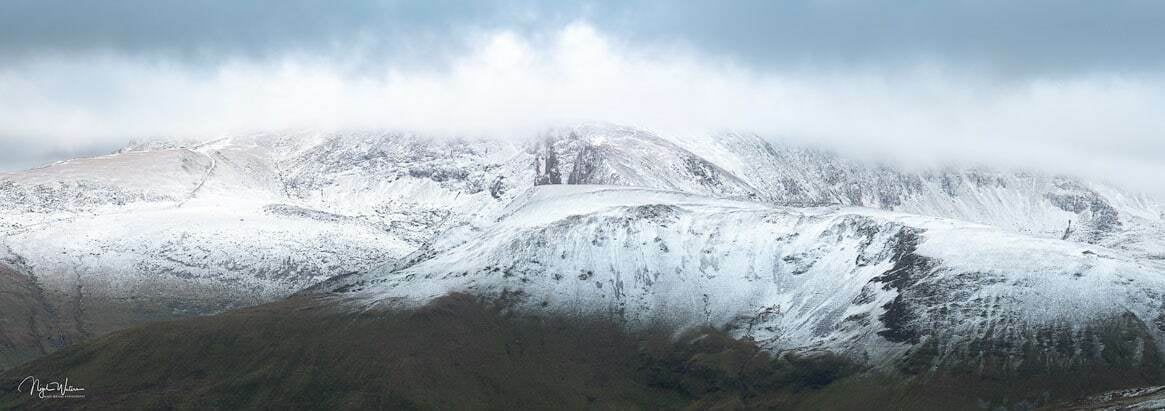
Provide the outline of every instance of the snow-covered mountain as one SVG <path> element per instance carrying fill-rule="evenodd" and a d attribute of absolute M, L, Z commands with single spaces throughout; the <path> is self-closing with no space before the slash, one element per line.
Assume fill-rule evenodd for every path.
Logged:
<path fill-rule="evenodd" d="M 860 342 L 899 350 L 902 344 L 879 334 L 879 308 L 899 298 L 951 300 L 945 309 L 983 303 L 953 288 L 940 295 L 908 297 L 917 287 L 877 280 L 917 236 L 920 250 L 945 241 L 966 243 L 919 255 L 951 270 L 921 283 L 964 281 L 955 271 L 997 272 L 1003 281 L 1043 282 L 1042 273 L 1071 273 L 1069 285 L 1094 281 L 1129 300 L 1097 298 L 1092 294 L 1056 294 L 1067 303 L 1135 306 L 1138 321 L 1150 320 L 1151 297 L 1142 288 L 1112 284 L 1128 277 L 1149 285 L 1165 256 L 1165 208 L 1152 198 L 1069 177 L 975 169 L 951 169 L 914 172 L 851 160 L 817 149 L 778 144 L 744 132 L 676 137 L 612 125 L 580 125 L 546 130 L 538 136 L 503 138 L 436 136 L 403 132 L 295 132 L 247 135 L 199 143 L 139 143 L 107 156 L 66 161 L 27 171 L 0 174 L 0 263 L 29 283 L 61 335 L 92 336 L 141 321 L 207 313 L 277 299 L 333 277 L 327 284 L 362 290 L 358 301 L 381 301 L 393 296 L 420 298 L 434 290 L 471 285 L 494 291 L 512 286 L 513 277 L 529 279 L 527 294 L 557 297 L 546 306 L 620 309 L 629 318 L 729 322 L 762 306 L 781 310 L 780 320 L 751 320 L 772 328 L 772 347 L 842 347 Z M 986 285 L 979 297 L 997 296 L 995 315 L 1028 315 L 1027 304 L 1042 305 L 1033 288 Z M 589 234 L 622 226 L 662 236 L 616 246 Z M 953 321 L 915 301 L 901 308 L 938 326 Z M 576 282 L 534 276 L 534 260 Z M 440 267 L 464 267 L 462 279 L 449 283 Z M 1113 313 L 1112 307 L 1089 307 L 1084 313 L 1102 317 Z M 867 288 L 868 304 L 843 305 Z M 558 185 L 605 185 L 602 189 L 543 188 Z M 580 217 L 554 216 L 547 203 Z M 561 293 L 591 300 L 580 306 Z M 739 248 L 717 242 L 740 237 Z M 515 250 L 497 250 L 496 242 L 511 243 Z M 560 259 L 552 266 L 544 259 L 552 252 Z M 845 326 L 846 332 L 812 330 Z M 689 300 L 681 309 L 661 309 Z M 609 186 L 637 187 L 641 190 L 617 190 Z"/>
<path fill-rule="evenodd" d="M 1162 367 L 1165 331 L 1165 264 L 1135 258 L 1120 250 L 1062 240 L 1035 238 L 1003 229 L 949 219 L 854 207 L 790 208 L 669 191 L 595 185 L 537 187 L 511 203 L 495 224 L 472 234 L 452 232 L 398 265 L 333 280 L 314 290 L 334 292 L 358 309 L 420 305 L 454 291 L 512 299 L 528 310 L 613 316 L 635 325 L 712 326 L 751 338 L 776 351 L 827 349 L 885 365 L 915 363 L 926 368 L 951 366 L 1010 369 L 1018 366 L 1059 367 L 1099 363 L 1115 367 Z M 1115 334 L 1141 357 L 1117 363 L 1110 356 L 1118 347 L 1092 343 L 1094 338 L 1106 341 Z"/>
<path fill-rule="evenodd" d="M 622 127 L 580 127 L 553 133 L 536 158 L 543 171 L 539 180 L 572 184 L 608 184 L 659 188 L 731 198 L 745 198 L 773 204 L 799 206 L 841 205 L 860 206 L 951 218 L 991 225 L 1040 237 L 1061 238 L 1125 249 L 1162 259 L 1165 212 L 1159 200 L 1066 176 L 1051 176 L 1028 171 L 1008 172 L 977 168 L 909 171 L 851 160 L 818 149 L 776 144 L 754 135 L 735 133 L 668 137 Z"/>

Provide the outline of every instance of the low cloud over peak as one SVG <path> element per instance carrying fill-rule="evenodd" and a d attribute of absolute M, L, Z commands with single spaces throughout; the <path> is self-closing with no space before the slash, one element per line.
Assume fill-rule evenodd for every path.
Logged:
<path fill-rule="evenodd" d="M 199 137 L 287 128 L 406 128 L 438 133 L 527 134 L 550 124 L 596 120 L 676 132 L 711 132 L 730 129 L 819 144 L 856 155 L 929 166 L 955 162 L 1029 168 L 1101 178 L 1165 195 L 1156 177 L 1165 174 L 1165 79 L 1160 74 L 1162 52 L 1148 44 L 1154 33 L 1151 20 L 1165 15 L 1158 3 L 1126 1 L 1100 4 L 954 2 L 894 7 L 854 1 L 762 2 L 746 7 L 715 7 L 698 1 L 674 8 L 650 1 L 610 4 L 598 1 L 551 8 L 545 4 L 360 2 L 338 9 L 301 1 L 275 9 L 253 3 L 152 2 L 94 6 L 17 1 L 1 6 L 0 51 L 9 56 L 0 65 L 0 165 L 12 169 L 118 146 L 133 138 L 160 136 Z M 40 21 L 61 23 L 51 30 L 27 22 L 41 12 Z M 190 23 L 162 24 L 184 15 Z M 202 31 L 184 26 L 203 21 Z"/>

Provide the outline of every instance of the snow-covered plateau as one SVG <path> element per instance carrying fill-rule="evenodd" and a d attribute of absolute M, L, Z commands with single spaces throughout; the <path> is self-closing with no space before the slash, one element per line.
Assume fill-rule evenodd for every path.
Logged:
<path fill-rule="evenodd" d="M 1037 352 L 1046 363 L 1067 364 L 1105 357 L 1113 334 L 1134 353 L 1127 362 L 1140 363 L 1160 357 L 1165 329 L 1165 208 L 1159 200 L 1104 184 L 1025 171 L 954 168 L 915 171 L 851 160 L 822 150 L 778 143 L 747 133 L 672 136 L 623 126 L 589 124 L 549 129 L 534 137 L 476 138 L 397 132 L 294 132 L 245 135 L 193 144 L 155 142 L 132 145 L 111 155 L 65 161 L 30 170 L 0 174 L 0 261 L 17 297 L 0 304 L 37 305 L 0 319 L 0 340 L 13 342 L 0 359 L 0 368 L 79 340 L 143 321 L 203 314 L 279 299 L 314 285 L 309 292 L 327 292 L 354 309 L 420 303 L 450 291 L 519 296 L 529 310 L 616 315 L 632 323 L 712 324 L 755 339 L 774 350 L 836 350 L 883 365 L 926 356 L 925 366 L 1021 366 Z"/>

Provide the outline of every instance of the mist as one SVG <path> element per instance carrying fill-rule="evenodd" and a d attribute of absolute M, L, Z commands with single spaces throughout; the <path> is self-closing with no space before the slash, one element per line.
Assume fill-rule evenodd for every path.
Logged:
<path fill-rule="evenodd" d="M 443 57 L 421 64 L 363 45 L 333 46 L 328 53 L 289 51 L 267 57 L 227 56 L 211 64 L 108 49 L 27 55 L 0 68 L 0 169 L 15 170 L 70 157 L 111 151 L 133 139 L 170 138 L 210 139 L 247 132 L 292 129 L 406 129 L 429 133 L 522 138 L 548 126 L 593 121 L 611 122 L 679 135 L 731 131 L 754 132 L 771 139 L 817 145 L 866 160 L 892 162 L 911 167 L 939 167 L 952 164 L 1029 169 L 1087 177 L 1165 196 L 1165 137 L 1165 78 L 1149 70 L 1102 70 L 1003 77 L 994 71 L 941 59 L 918 59 L 892 64 L 790 64 L 776 67 L 718 53 L 680 41 L 632 41 L 632 36 L 602 30 L 599 24 L 580 19 L 547 31 L 487 29 L 461 31 L 455 47 L 442 49 Z"/>

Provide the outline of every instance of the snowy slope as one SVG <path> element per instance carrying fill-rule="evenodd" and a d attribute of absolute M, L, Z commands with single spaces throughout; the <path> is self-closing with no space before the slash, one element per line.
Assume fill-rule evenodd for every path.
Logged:
<path fill-rule="evenodd" d="M 586 125 L 551 131 L 541 149 L 539 159 L 549 158 L 548 150 L 556 152 L 554 158 L 559 167 L 562 183 L 608 184 L 660 188 L 724 197 L 752 199 L 781 205 L 804 206 L 837 205 L 860 206 L 960 219 L 1047 238 L 1062 238 L 1130 250 L 1141 256 L 1165 258 L 1165 208 L 1159 200 L 1111 187 L 1066 176 L 1045 175 L 1029 171 L 1009 172 L 979 168 L 908 171 L 850 160 L 822 150 L 771 142 L 753 134 L 729 133 L 671 136 L 623 127 Z"/>
<path fill-rule="evenodd" d="M 1099 325 L 1123 320 L 1142 334 L 1135 335 L 1141 349 L 1160 351 L 1165 340 L 1165 265 L 1137 260 L 1117 250 L 1065 241 L 1035 238 L 996 228 L 947 219 L 858 208 L 789 208 L 675 192 L 611 186 L 545 186 L 533 189 L 508 207 L 496 224 L 475 234 L 423 251 L 404 264 L 342 279 L 316 291 L 334 291 L 355 308 L 418 305 L 453 291 L 499 297 L 518 296 L 526 310 L 611 315 L 635 324 L 712 325 L 751 337 L 774 350 L 831 349 L 887 365 L 919 346 L 938 346 L 937 363 L 969 359 L 972 345 L 998 344 L 992 353 L 1009 361 L 1023 361 L 1025 344 L 1047 345 L 1066 338 L 1070 345 L 1041 352 L 1065 363 L 1089 360 L 1101 354 L 1083 346 Z"/>
<path fill-rule="evenodd" d="M 811 207 L 797 221 L 837 214 L 826 206 L 867 207 L 981 223 L 1027 247 L 1074 247 L 1103 250 L 1149 267 L 1165 259 L 1165 210 L 1157 200 L 1077 179 L 1024 172 L 959 169 L 913 172 L 848 160 L 820 150 L 776 144 L 751 134 L 731 133 L 679 137 L 621 126 L 586 124 L 545 130 L 538 135 L 491 139 L 386 131 L 258 133 L 202 142 L 148 142 L 129 146 L 113 155 L 66 161 L 23 172 L 0 173 L 0 260 L 46 291 L 48 304 L 61 313 L 72 313 L 92 335 L 141 321 L 211 312 L 280 298 L 327 278 L 388 271 L 453 251 L 458 245 L 481 241 L 483 233 L 513 228 L 515 219 L 535 218 L 518 208 L 555 189 L 527 191 L 534 186 L 593 184 L 650 188 L 666 216 L 686 202 L 699 204 L 685 222 L 690 230 L 667 238 L 669 252 L 659 255 L 660 268 L 699 278 L 713 263 L 699 239 L 719 232 L 717 239 L 734 236 L 727 227 L 754 224 L 742 218 L 783 206 Z M 521 237 L 556 253 L 579 270 L 601 271 L 591 253 L 609 253 L 616 261 L 627 253 L 577 243 L 578 254 L 549 235 L 577 235 L 563 226 L 560 233 Z M 601 289 L 563 288 L 559 291 L 604 298 L 636 281 L 629 265 Z M 875 210 L 854 208 L 842 221 L 876 220 L 883 238 L 903 223 L 904 213 L 882 221 Z M 784 216 L 780 231 L 752 233 L 763 238 L 812 237 L 825 227 L 797 225 Z M 604 207 L 628 200 L 582 191 L 573 196 L 571 207 Z M 847 291 L 879 271 L 870 263 L 832 281 Z M 805 265 L 799 254 L 816 255 L 809 245 L 789 245 L 775 265 Z M 692 299 L 693 295 L 642 296 L 635 308 L 651 307 L 655 298 Z M 497 255 L 481 250 L 455 263 L 473 265 Z M 811 317 L 832 318 L 835 307 L 814 303 Z M 852 239 L 813 247 L 855 247 Z M 658 248 L 654 238 L 639 242 L 646 249 Z M 710 212 L 717 207 L 739 208 L 739 212 Z M 732 287 L 739 285 L 707 282 L 699 286 Z M 783 324 L 790 336 L 797 323 Z"/>
<path fill-rule="evenodd" d="M 528 160 L 516 169 L 505 162 L 516 154 L 499 145 L 434 139 L 403 133 L 293 133 L 247 135 L 183 145 L 163 143 L 135 144 L 113 155 L 62 162 L 36 169 L 0 175 L 0 263 L 28 279 L 28 288 L 42 291 L 41 303 L 66 321 L 57 340 L 100 335 L 138 322 L 209 313 L 276 300 L 330 277 L 366 271 L 408 255 L 449 225 L 462 224 L 503 205 L 519 191 L 502 176 L 533 176 Z M 41 350 L 38 345 L 19 349 L 23 356 Z"/>

